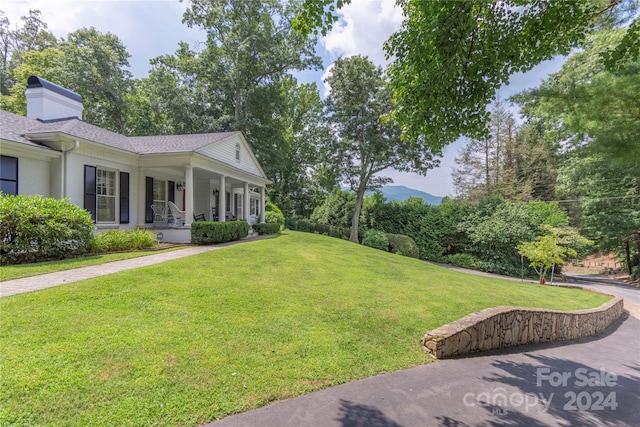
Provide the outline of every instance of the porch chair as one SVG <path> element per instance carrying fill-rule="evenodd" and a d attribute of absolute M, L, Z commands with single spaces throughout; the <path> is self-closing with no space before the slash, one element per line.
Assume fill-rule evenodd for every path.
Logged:
<path fill-rule="evenodd" d="M 151 204 L 151 208 L 153 212 L 153 221 L 156 222 L 156 221 L 161 222 L 167 222 L 167 218 L 166 213 L 164 208 L 160 206 L 155 204 Z"/>
<path fill-rule="evenodd" d="M 193 215 L 194 221 L 206 221 L 205 216 L 204 214 L 200 214 L 196 215 L 195 212 Z"/>
<path fill-rule="evenodd" d="M 180 210 L 173 202 L 169 201 L 168 203 L 171 214 L 173 218 L 174 225 L 184 225 L 185 221 L 185 211 Z"/>

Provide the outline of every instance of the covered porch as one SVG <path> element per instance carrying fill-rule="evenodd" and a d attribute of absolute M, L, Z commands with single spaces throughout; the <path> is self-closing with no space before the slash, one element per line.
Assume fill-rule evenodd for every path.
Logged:
<path fill-rule="evenodd" d="M 220 221 L 245 220 L 251 225 L 265 222 L 266 186 L 271 182 L 261 176 L 254 175 L 222 163 L 216 164 L 209 159 L 202 159 L 197 154 L 189 156 L 176 156 L 172 159 L 149 159 L 140 172 L 140 186 L 139 193 L 146 196 L 139 201 L 139 208 L 144 213 L 144 224 L 138 224 L 139 227 L 150 228 L 159 233 L 159 240 L 166 242 L 186 243 L 190 241 L 190 226 L 195 220 Z"/>

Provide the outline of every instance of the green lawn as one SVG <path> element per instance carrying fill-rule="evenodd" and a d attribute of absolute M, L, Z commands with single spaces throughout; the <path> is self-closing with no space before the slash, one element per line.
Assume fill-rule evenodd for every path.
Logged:
<path fill-rule="evenodd" d="M 166 251 L 171 251 L 184 248 L 184 246 L 178 246 L 165 249 L 144 250 L 136 251 L 112 253 L 99 254 L 83 256 L 61 260 L 37 263 L 26 264 L 8 265 L 0 267 L 0 281 L 17 279 L 27 277 L 72 269 L 95 265 L 103 264 L 109 262 L 139 257 L 158 253 Z"/>
<path fill-rule="evenodd" d="M 461 274 L 423 262 L 327 237 L 289 231 L 279 237 L 239 245 L 157 265 L 31 293 L 0 299 L 0 425 L 177 425 L 192 426 L 328 386 L 431 362 L 418 343 L 426 331 L 480 309 L 500 305 L 577 309 L 600 306 L 608 297 L 578 290 L 549 287 Z"/>

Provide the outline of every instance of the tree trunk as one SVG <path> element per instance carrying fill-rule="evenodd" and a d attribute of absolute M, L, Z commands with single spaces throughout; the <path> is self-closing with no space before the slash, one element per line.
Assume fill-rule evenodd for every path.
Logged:
<path fill-rule="evenodd" d="M 627 240 L 625 245 L 626 259 L 627 266 L 629 275 L 631 275 L 633 271 L 632 270 L 631 258 L 630 251 L 630 245 L 629 240 Z"/>
<path fill-rule="evenodd" d="M 350 237 L 350 241 L 357 243 L 359 243 L 359 232 L 358 234 L 359 226 L 359 222 L 362 205 L 366 189 L 366 185 L 361 181 L 357 191 L 356 197 L 356 201 L 352 218 L 352 223 Z"/>
<path fill-rule="evenodd" d="M 638 264 L 636 264 L 640 266 L 640 235 L 639 233 L 636 237 L 637 252 Z"/>

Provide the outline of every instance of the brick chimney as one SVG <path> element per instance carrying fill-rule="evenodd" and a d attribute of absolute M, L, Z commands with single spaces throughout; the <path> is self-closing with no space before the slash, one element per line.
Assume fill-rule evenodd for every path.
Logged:
<path fill-rule="evenodd" d="M 27 117 L 45 121 L 58 119 L 77 118 L 82 120 L 83 105 L 81 96 L 67 89 L 57 85 L 37 76 L 29 76 L 27 83 L 27 88 L 25 92 L 27 105 Z"/>

